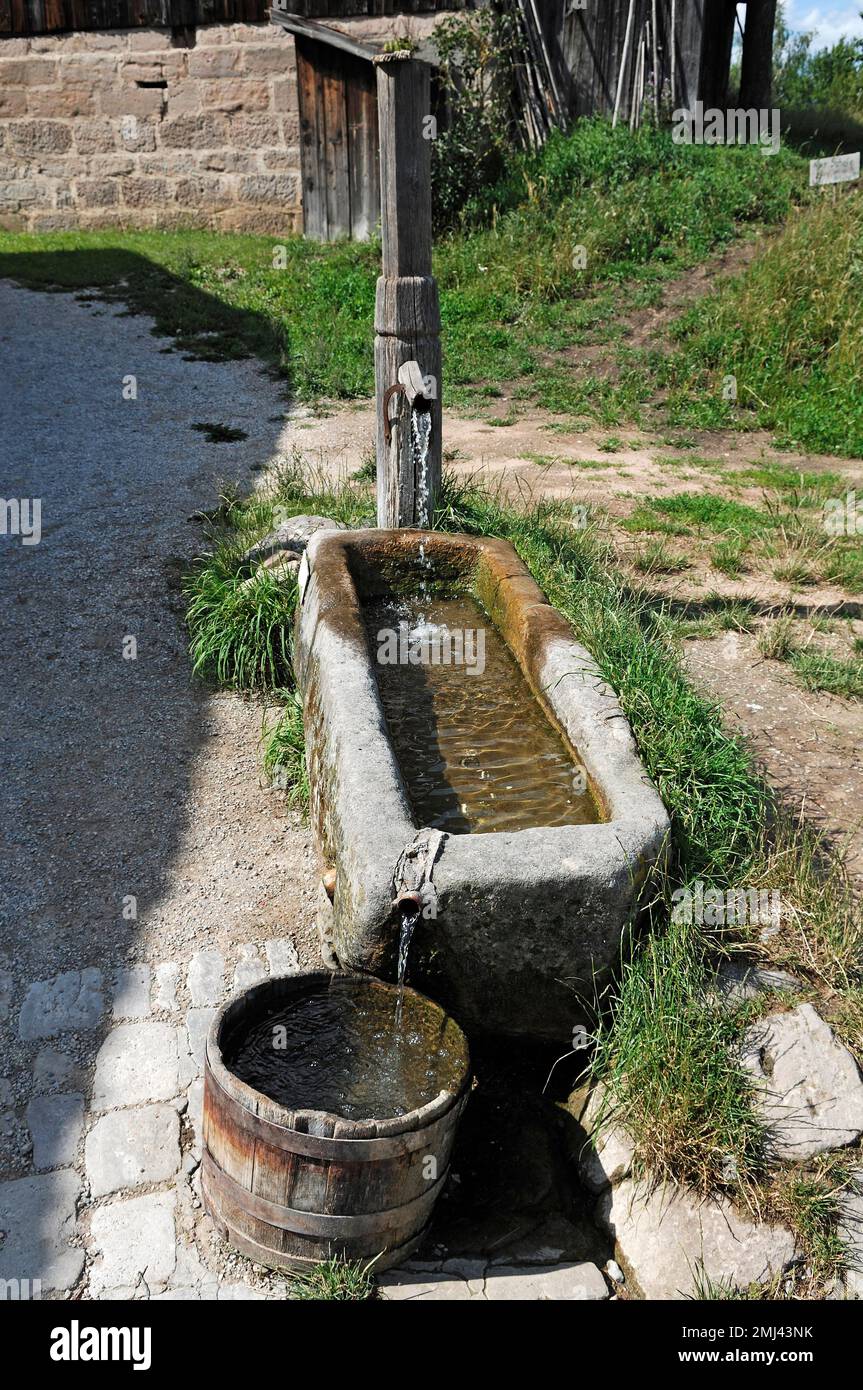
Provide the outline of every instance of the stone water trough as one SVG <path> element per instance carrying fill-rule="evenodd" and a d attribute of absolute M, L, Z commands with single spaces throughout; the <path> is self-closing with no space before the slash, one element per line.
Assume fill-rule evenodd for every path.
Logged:
<path fill-rule="evenodd" d="M 511 546 L 499 540 L 434 532 L 371 530 L 318 532 L 308 544 L 300 575 L 294 664 L 303 701 L 314 830 L 327 870 L 320 896 L 323 948 L 329 965 L 393 979 L 408 947 L 407 977 L 442 1002 L 468 1031 L 567 1041 L 615 967 L 652 871 L 665 851 L 667 812 L 640 762 L 628 723 L 591 657 L 547 600 Z M 474 624 L 436 665 L 433 644 L 417 645 L 417 634 L 442 631 L 454 615 Z M 476 659 L 479 629 L 487 665 Z"/>

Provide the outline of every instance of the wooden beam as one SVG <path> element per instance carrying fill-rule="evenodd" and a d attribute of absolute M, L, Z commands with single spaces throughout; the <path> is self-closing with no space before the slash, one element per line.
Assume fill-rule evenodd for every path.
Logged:
<path fill-rule="evenodd" d="M 343 50 L 355 56 L 371 62 L 380 50 L 361 43 L 339 30 L 317 22 L 280 9 L 274 5 L 270 10 L 270 20 L 291 33 L 300 35 Z"/>
<path fill-rule="evenodd" d="M 728 89 L 736 13 L 736 0 L 705 0 L 701 63 L 698 97 L 702 100 L 706 108 L 726 108 L 728 99 Z"/>
<path fill-rule="evenodd" d="M 407 53 L 384 54 L 376 58 L 381 167 L 382 274 L 377 283 L 375 357 L 377 428 L 377 492 L 378 524 L 383 527 L 428 526 L 432 519 L 435 500 L 440 487 L 442 446 L 440 313 L 437 286 L 432 274 L 430 107 L 430 68 Z"/>
<path fill-rule="evenodd" d="M 748 0 L 743 46 L 740 97 L 740 106 L 745 109 L 767 110 L 771 107 L 772 89 L 773 45 L 777 6 L 777 0 Z"/>

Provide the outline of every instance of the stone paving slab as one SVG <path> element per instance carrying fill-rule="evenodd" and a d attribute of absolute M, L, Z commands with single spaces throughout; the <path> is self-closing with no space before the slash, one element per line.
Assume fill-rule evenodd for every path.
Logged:
<path fill-rule="evenodd" d="M 78 1092 L 48 1096 L 36 1096 L 27 1105 L 26 1118 L 33 1142 L 33 1166 L 40 1170 L 64 1167 L 74 1162 L 84 1123 L 84 1096 Z"/>
<path fill-rule="evenodd" d="M 422 1261 L 379 1275 L 377 1282 L 381 1297 L 388 1301 L 599 1301 L 609 1298 L 608 1286 L 599 1268 L 591 1263 L 567 1263 L 543 1266 L 534 1264 L 522 1266 L 507 1265 L 491 1266 L 482 1261 L 449 1260 L 438 1270 L 424 1269 Z"/>
<path fill-rule="evenodd" d="M 193 1008 L 188 1011 L 186 1018 L 186 1025 L 188 1040 L 188 1050 L 194 1064 L 196 1074 L 200 1074 L 203 1070 L 207 1038 L 211 1024 L 217 1010 L 214 1006 L 205 1008 Z"/>
<path fill-rule="evenodd" d="M 178 1007 L 176 993 L 180 978 L 179 963 L 170 961 L 159 964 L 155 972 L 155 984 L 154 1005 L 157 1009 L 168 1012 L 174 1012 Z"/>
<path fill-rule="evenodd" d="M 149 1293 L 162 1292 L 176 1266 L 175 1195 L 172 1191 L 113 1201 L 94 1210 L 91 1217 L 90 1248 L 95 1258 L 90 1273 L 90 1294 L 98 1298 L 112 1297 L 124 1290 L 136 1290 L 142 1281 Z"/>
<path fill-rule="evenodd" d="M 485 1298 L 490 1301 L 603 1301 L 609 1298 L 608 1287 L 600 1270 L 594 1264 L 566 1264 L 547 1268 L 535 1267 L 495 1266 L 489 1270 L 485 1284 Z"/>
<path fill-rule="evenodd" d="M 52 1037 L 64 1032 L 95 1029 L 101 1021 L 104 1007 L 101 972 L 93 967 L 80 971 L 64 972 L 50 979 L 36 982 L 29 987 L 20 1013 L 19 1024 L 19 1036 L 25 1040 Z"/>
<path fill-rule="evenodd" d="M 614 1239 L 616 1256 L 632 1288 L 646 1299 L 673 1300 L 699 1296 L 699 1286 L 705 1283 L 733 1288 L 765 1283 L 788 1268 L 797 1255 L 793 1233 L 779 1225 L 756 1224 L 739 1213 L 728 1200 L 702 1201 L 686 1189 L 670 1186 L 653 1188 L 629 1179 L 604 1192 L 597 1207 L 597 1218 Z"/>
<path fill-rule="evenodd" d="M 73 1059 L 56 1048 L 46 1047 L 40 1050 L 35 1059 L 33 1070 L 34 1089 L 38 1092 L 51 1091 L 66 1084 L 75 1073 L 76 1065 Z"/>
<path fill-rule="evenodd" d="M 7 1280 L 41 1280 L 42 1292 L 67 1291 L 75 1287 L 84 1267 L 85 1251 L 70 1244 L 76 1233 L 76 1205 L 82 1184 L 74 1170 L 65 1169 L 54 1173 L 23 1178 L 0 1184 L 0 1229 L 7 1234 L 0 1248 L 0 1278 Z"/>
<path fill-rule="evenodd" d="M 113 1001 L 113 1015 L 115 1019 L 138 1019 L 146 1017 L 150 1013 L 151 975 L 150 967 L 142 963 L 118 971 L 115 985 Z"/>
<path fill-rule="evenodd" d="M 264 942 L 264 948 L 272 977 L 278 977 L 298 973 L 300 969 L 300 964 L 297 950 L 290 938 L 270 938 Z"/>
<path fill-rule="evenodd" d="M 201 950 L 193 956 L 188 968 L 188 988 L 193 1006 L 215 1005 L 221 1001 L 225 988 L 224 976 L 225 962 L 221 953 L 215 950 Z"/>
<path fill-rule="evenodd" d="M 750 1027 L 744 1036 L 742 1061 L 755 1081 L 757 1107 L 769 1130 L 771 1149 L 775 1157 L 799 1161 L 856 1142 L 863 1133 L 863 1081 L 854 1058 L 810 1004 L 804 1004 L 790 1012 L 767 1016 Z"/>
<path fill-rule="evenodd" d="M 858 1299 L 863 1298 L 863 1168 L 856 1168 L 852 1175 L 853 1187 L 851 1191 L 845 1194 L 841 1202 L 838 1232 L 846 1247 L 847 1265 L 844 1282 L 846 1295 Z"/>
<path fill-rule="evenodd" d="M 176 1030 L 171 1024 L 153 1021 L 122 1023 L 109 1033 L 97 1056 L 92 1102 L 93 1109 L 102 1110 L 160 1100 L 172 1099 L 178 1093 L 178 1060 Z"/>
<path fill-rule="evenodd" d="M 85 1150 L 85 1167 L 92 1195 L 98 1197 L 131 1188 L 162 1183 L 174 1177 L 180 1167 L 179 1118 L 175 1108 L 165 1103 L 110 1112 L 101 1116 L 87 1135 Z"/>

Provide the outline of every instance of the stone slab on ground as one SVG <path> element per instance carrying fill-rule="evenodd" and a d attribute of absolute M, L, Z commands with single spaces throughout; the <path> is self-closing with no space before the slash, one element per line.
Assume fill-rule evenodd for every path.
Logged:
<path fill-rule="evenodd" d="M 154 1004 L 157 1009 L 172 1013 L 177 1007 L 176 991 L 179 983 L 180 972 L 178 962 L 168 961 L 160 963 L 156 968 Z"/>
<path fill-rule="evenodd" d="M 186 1025 L 188 1044 L 188 1050 L 193 1063 L 196 1074 L 200 1074 L 203 1070 L 207 1038 L 212 1021 L 216 1013 L 215 1007 L 189 1009 L 186 1018 Z"/>
<path fill-rule="evenodd" d="M 424 1274 L 394 1270 L 380 1275 L 377 1280 L 380 1296 L 387 1301 L 469 1301 L 473 1298 L 483 1299 L 483 1281 L 466 1280 L 458 1276 L 441 1272 L 431 1272 Z"/>
<path fill-rule="evenodd" d="M 148 965 L 141 964 L 118 970 L 116 979 L 113 1000 L 113 1016 L 117 1019 L 136 1019 L 146 1017 L 150 1012 L 151 973 Z"/>
<path fill-rule="evenodd" d="M 188 987 L 193 1006 L 213 1005 L 219 1003 L 224 993 L 224 978 L 225 962 L 221 952 L 209 949 L 196 952 L 190 962 L 187 977 Z"/>
<path fill-rule="evenodd" d="M 52 1047 L 45 1047 L 38 1052 L 33 1067 L 33 1077 L 34 1087 L 37 1092 L 51 1091 L 67 1082 L 74 1074 L 76 1070 L 75 1062 L 67 1055 Z"/>
<path fill-rule="evenodd" d="M 300 972 L 300 965 L 298 953 L 296 947 L 290 938 L 272 938 L 264 942 L 264 948 L 272 977 L 279 977 L 294 974 Z"/>
<path fill-rule="evenodd" d="M 179 1118 L 175 1109 L 165 1103 L 110 1112 L 101 1116 L 87 1135 L 85 1150 L 86 1171 L 93 1196 L 98 1197 L 126 1189 L 164 1182 L 173 1177 L 180 1168 Z"/>
<path fill-rule="evenodd" d="M 91 1220 L 90 1243 L 95 1258 L 90 1275 L 90 1295 L 97 1297 L 125 1296 L 120 1291 L 136 1290 L 142 1280 L 149 1292 L 162 1292 L 176 1265 L 175 1193 L 167 1192 L 113 1201 L 94 1210 Z"/>
<path fill-rule="evenodd" d="M 427 1262 L 418 1261 L 380 1275 L 377 1281 L 381 1296 L 388 1301 L 547 1301 L 598 1301 L 608 1298 L 608 1287 L 600 1270 L 593 1263 L 570 1263 L 547 1265 L 489 1265 L 483 1261 L 450 1259 L 437 1269 Z"/>
<path fill-rule="evenodd" d="M 699 1281 L 705 1278 L 715 1285 L 745 1288 L 754 1283 L 763 1284 L 784 1271 L 796 1259 L 795 1238 L 785 1227 L 754 1223 L 737 1212 L 728 1200 L 704 1201 L 680 1187 L 655 1187 L 627 1180 L 601 1195 L 596 1216 L 615 1241 L 615 1253 L 629 1284 L 647 1300 L 675 1300 L 699 1295 Z"/>
<path fill-rule="evenodd" d="M 491 1256 L 490 1266 L 505 1265 L 519 1267 L 536 1265 L 542 1266 L 595 1263 L 605 1242 L 592 1221 L 586 1215 L 576 1223 L 561 1216 L 550 1216 L 532 1229 L 509 1242 L 497 1253 Z"/>
<path fill-rule="evenodd" d="M 299 514 L 288 518 L 281 519 L 275 528 L 246 552 L 244 560 L 250 564 L 260 564 L 276 557 L 293 558 L 299 559 L 307 547 L 309 539 L 320 530 L 346 530 L 345 524 L 331 518 L 310 514 Z"/>
<path fill-rule="evenodd" d="M 777 1158 L 800 1160 L 856 1142 L 863 1133 L 863 1080 L 853 1057 L 811 1005 L 806 1003 L 788 1013 L 770 1015 L 748 1028 L 743 1041 L 743 1062 L 755 1081 L 757 1109 L 769 1129 L 771 1149 Z"/>
<path fill-rule="evenodd" d="M 802 988 L 801 982 L 788 972 L 778 969 L 770 969 L 742 961 L 729 960 L 722 963 L 716 973 L 713 989 L 716 996 L 725 1002 L 734 1004 L 741 1003 L 757 998 L 765 993 L 782 991 L 799 992 Z"/>
<path fill-rule="evenodd" d="M 236 964 L 233 977 L 233 993 L 240 993 L 267 979 L 268 975 L 267 965 L 254 946 L 249 943 L 244 943 L 239 950 L 239 958 Z"/>
<path fill-rule="evenodd" d="M 593 1194 L 598 1194 L 610 1185 L 626 1178 L 631 1170 L 634 1151 L 633 1145 L 621 1126 L 611 1118 L 601 1120 L 605 1094 L 604 1087 L 598 1085 L 593 1091 L 581 1118 L 581 1124 L 585 1132 L 586 1139 L 578 1154 L 579 1175 L 583 1184 Z"/>
<path fill-rule="evenodd" d="M 84 1113 L 84 1099 L 81 1093 L 70 1093 L 48 1096 L 36 1096 L 28 1103 L 26 1114 L 27 1122 L 33 1141 L 33 1165 L 38 1170 L 64 1167 L 73 1163 L 83 1129 Z"/>
<path fill-rule="evenodd" d="M 84 1267 L 85 1255 L 83 1250 L 69 1244 L 76 1231 L 76 1208 L 81 1186 L 78 1176 L 70 1168 L 53 1173 L 23 1178 L 0 1184 L 0 1229 L 6 1234 L 0 1249 L 0 1278 L 7 1280 L 40 1280 L 43 1292 L 68 1291 L 74 1288 Z"/>
<path fill-rule="evenodd" d="M 22 1006 L 19 1021 L 19 1033 L 22 1039 L 29 1041 L 69 1031 L 90 1030 L 98 1026 L 102 1018 L 104 1003 L 101 972 L 94 968 L 64 972 L 50 979 L 35 982 L 29 987 Z"/>
<path fill-rule="evenodd" d="M 847 1296 L 858 1299 L 863 1298 L 863 1168 L 857 1168 L 852 1175 L 853 1189 L 842 1197 L 838 1227 L 838 1233 L 845 1246 L 846 1254 L 845 1289 Z"/>
<path fill-rule="evenodd" d="M 178 1060 L 176 1030 L 171 1024 L 152 1021 L 120 1024 L 109 1033 L 97 1056 L 92 1099 L 93 1110 L 105 1110 L 173 1098 L 178 1092 Z"/>
<path fill-rule="evenodd" d="M 497 1266 L 488 1269 L 485 1287 L 485 1298 L 490 1301 L 602 1301 L 609 1297 L 608 1287 L 602 1273 L 593 1263 L 559 1265 L 548 1267 L 529 1266 L 525 1267 Z"/>

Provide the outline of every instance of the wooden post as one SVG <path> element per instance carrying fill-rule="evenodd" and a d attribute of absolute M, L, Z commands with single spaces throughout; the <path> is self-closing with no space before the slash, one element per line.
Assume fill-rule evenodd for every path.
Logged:
<path fill-rule="evenodd" d="M 429 526 L 441 478 L 442 436 L 440 318 L 437 285 L 431 273 L 432 240 L 431 225 L 430 68 L 405 51 L 376 56 L 381 163 L 382 273 L 377 285 L 375 329 L 377 500 L 378 523 L 380 527 Z"/>
<path fill-rule="evenodd" d="M 771 107 L 774 33 L 776 20 L 777 0 L 748 0 L 742 57 L 740 105 L 743 109 L 767 110 Z"/>
<path fill-rule="evenodd" d="M 713 4 L 705 7 L 698 97 L 703 101 L 705 108 L 725 109 L 728 101 L 728 90 L 736 17 L 736 0 L 714 0 Z"/>

